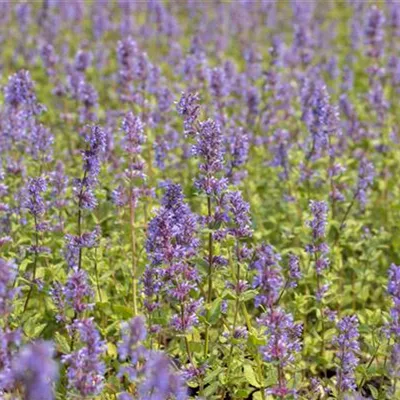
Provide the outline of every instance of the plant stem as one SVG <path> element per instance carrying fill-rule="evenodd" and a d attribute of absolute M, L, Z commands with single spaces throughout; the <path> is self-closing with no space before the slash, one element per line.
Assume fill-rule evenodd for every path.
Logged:
<path fill-rule="evenodd" d="M 97 254 L 97 248 L 95 248 L 95 266 L 96 282 L 99 298 L 100 302 L 102 302 L 102 297 L 100 288 L 99 277 L 98 271 Z"/>
<path fill-rule="evenodd" d="M 184 338 L 184 342 L 187 354 L 189 361 L 192 365 L 194 365 L 192 357 L 188 340 L 185 334 Z M 185 311 L 185 306 L 183 301 L 182 300 L 180 305 L 181 309 L 181 318 L 182 328 L 184 327 Z"/>
<path fill-rule="evenodd" d="M 264 378 L 262 364 L 258 351 L 255 357 L 255 360 L 257 364 L 257 368 L 259 381 L 261 386 L 260 389 L 262 400 L 266 400 L 265 398 L 264 387 L 262 384 Z M 252 325 L 250 317 L 247 311 L 247 310 L 246 306 L 244 302 L 241 303 L 242 307 L 242 311 L 245 318 L 246 323 L 249 333 L 252 328 Z"/>
<path fill-rule="evenodd" d="M 37 217 L 35 216 L 34 215 L 35 235 L 35 253 L 33 267 L 33 274 L 30 287 L 24 306 L 23 312 L 25 312 L 28 306 L 33 290 L 34 280 L 35 282 L 36 276 L 37 265 L 38 251 L 39 241 L 37 221 Z"/>
<path fill-rule="evenodd" d="M 240 294 L 239 290 L 240 274 L 240 266 L 238 256 L 239 251 L 239 247 L 237 243 L 236 250 L 237 259 L 236 278 L 237 285 L 236 288 L 236 293 L 235 310 L 233 323 L 231 333 L 231 339 L 232 341 L 233 337 L 236 327 L 238 317 L 240 302 Z M 234 347 L 233 340 L 230 347 L 230 349 L 228 361 L 228 366 L 227 375 L 229 381 L 230 370 L 231 370 L 233 350 Z"/>
<path fill-rule="evenodd" d="M 213 270 L 212 272 L 213 254 L 213 237 L 211 232 L 209 232 L 208 239 L 208 288 L 207 301 L 208 305 L 211 301 L 212 297 L 212 276 Z M 207 201 L 208 209 L 208 216 L 211 217 L 211 199 L 208 195 Z"/>
<path fill-rule="evenodd" d="M 366 372 L 367 372 L 371 366 L 377 355 L 378 351 L 380 347 L 380 343 L 378 343 L 376 350 L 372 357 L 370 359 L 366 367 L 365 373 Z M 365 382 L 365 375 L 360 383 L 359 388 L 361 390 Z"/>
<path fill-rule="evenodd" d="M 82 227 L 82 197 L 84 189 L 85 182 L 87 174 L 87 171 L 85 170 L 81 183 L 81 186 L 80 191 L 78 197 L 78 235 L 80 239 L 82 233 L 82 231 L 81 233 Z M 79 271 L 81 269 L 82 265 L 82 247 L 79 246 L 78 267 Z"/>
<path fill-rule="evenodd" d="M 207 297 L 206 302 L 208 306 L 211 302 L 212 298 L 212 277 L 213 269 L 212 271 L 213 257 L 213 239 L 212 232 L 209 232 L 208 237 L 208 272 L 207 276 L 208 286 Z M 210 325 L 206 322 L 207 324 L 205 330 L 205 340 L 204 353 L 204 357 L 207 357 L 209 348 L 209 331 Z M 208 217 L 211 218 L 211 199 L 208 195 L 207 200 Z"/>
<path fill-rule="evenodd" d="M 325 343 L 325 330 L 324 315 L 322 303 L 322 298 L 319 302 L 321 317 L 321 341 L 320 354 L 321 358 L 323 358 Z M 321 287 L 320 280 L 320 276 L 317 271 L 317 288 L 318 292 L 320 291 Z"/>
<path fill-rule="evenodd" d="M 340 238 L 341 231 L 343 230 L 345 223 L 350 212 L 354 205 L 356 200 L 359 193 L 359 190 L 357 190 L 354 194 L 354 195 L 351 201 L 346 210 L 344 215 L 341 220 L 335 241 L 333 245 L 333 248 L 335 248 Z"/>
<path fill-rule="evenodd" d="M 132 267 L 133 283 L 132 281 L 133 289 L 133 311 L 135 317 L 138 314 L 137 299 L 137 272 L 136 249 L 136 245 L 135 222 L 135 210 L 132 197 L 132 188 L 130 194 L 130 220 L 131 242 L 132 263 Z"/>
<path fill-rule="evenodd" d="M 387 341 L 385 359 L 384 357 L 383 369 L 386 370 L 386 367 L 388 359 L 388 355 L 387 348 L 389 347 L 390 343 L 390 335 Z M 381 388 L 380 392 L 381 394 L 384 388 L 383 379 L 384 381 L 384 374 L 383 372 L 380 381 L 380 388 Z"/>

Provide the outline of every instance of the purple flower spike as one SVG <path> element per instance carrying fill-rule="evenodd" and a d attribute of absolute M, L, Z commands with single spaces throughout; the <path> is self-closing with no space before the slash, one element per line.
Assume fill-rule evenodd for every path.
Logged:
<path fill-rule="evenodd" d="M 313 217 L 313 219 L 307 224 L 311 227 L 314 240 L 322 239 L 325 238 L 325 233 L 327 222 L 328 204 L 324 201 L 310 201 L 310 207 Z"/>
<path fill-rule="evenodd" d="M 67 366 L 67 370 L 68 384 L 70 388 L 76 390 L 81 396 L 97 395 L 102 391 L 104 380 L 105 364 L 101 361 L 101 357 L 105 351 L 105 342 L 102 341 L 92 319 L 84 319 L 82 320 L 76 320 L 70 328 L 73 331 L 78 331 L 82 342 L 85 345 L 80 349 L 70 354 L 63 356 L 62 360 Z"/>
<path fill-rule="evenodd" d="M 196 92 L 195 94 L 189 93 L 187 94 L 183 93 L 179 101 L 176 106 L 178 112 L 184 119 L 184 130 L 185 134 L 191 134 L 195 132 L 194 125 L 200 113 L 199 96 Z"/>
<path fill-rule="evenodd" d="M 267 307 L 272 307 L 279 297 L 279 295 L 284 283 L 280 264 L 279 263 L 281 259 L 280 255 L 274 251 L 271 245 L 262 245 L 257 252 L 257 257 L 252 266 L 253 268 L 257 270 L 257 274 L 254 279 L 253 283 L 253 287 L 258 288 L 260 292 L 255 299 L 255 303 L 256 307 L 263 305 Z"/>
<path fill-rule="evenodd" d="M 8 82 L 4 89 L 5 101 L 8 105 L 15 109 L 19 107 L 23 108 L 27 113 L 27 115 L 37 114 L 41 112 L 43 108 L 37 101 L 36 95 L 34 89 L 34 85 L 29 72 L 24 70 L 22 70 L 9 77 Z"/>
<path fill-rule="evenodd" d="M 24 399 L 29 400 L 52 400 L 55 398 L 53 385 L 58 377 L 58 368 L 57 363 L 53 360 L 54 350 L 53 345 L 48 342 L 37 341 L 24 347 L 16 356 L 13 361 L 10 369 L 0 373 L 0 393 L 3 388 L 7 389 L 11 389 L 18 386 L 24 388 Z"/>
<path fill-rule="evenodd" d="M 193 145 L 192 150 L 193 155 L 201 159 L 201 162 L 199 166 L 200 172 L 200 177 L 197 179 L 195 184 L 197 188 L 209 195 L 214 194 L 220 194 L 227 186 L 227 178 L 217 178 L 217 174 L 223 169 L 224 161 L 223 157 L 224 153 L 223 148 L 223 139 L 219 125 L 215 122 L 211 120 L 206 121 L 201 123 L 197 138 L 196 144 Z"/>
<path fill-rule="evenodd" d="M 293 288 L 297 286 L 298 281 L 301 279 L 302 275 L 300 268 L 300 261 L 299 257 L 293 254 L 290 254 L 289 257 L 288 267 L 289 271 L 289 286 Z"/>
<path fill-rule="evenodd" d="M 368 46 L 367 55 L 374 58 L 379 58 L 383 54 L 384 46 L 383 44 L 384 40 L 384 31 L 385 17 L 383 12 L 376 6 L 372 6 L 368 11 L 366 18 L 366 22 L 364 30 L 365 40 L 366 45 Z"/>
<path fill-rule="evenodd" d="M 34 217 L 38 217 L 43 215 L 45 211 L 45 204 L 42 195 L 42 193 L 46 191 L 47 187 L 47 184 L 45 179 L 41 177 L 37 178 L 31 178 L 29 182 L 27 187 L 28 197 L 25 203 L 25 206 Z"/>
<path fill-rule="evenodd" d="M 138 316 L 123 324 L 122 327 L 122 342 L 119 347 L 118 350 L 121 360 L 125 360 L 130 358 L 132 363 L 138 359 L 138 352 L 140 349 L 140 343 L 146 339 L 147 333 L 144 317 Z"/>
<path fill-rule="evenodd" d="M 12 303 L 16 293 L 16 289 L 13 288 L 13 282 L 17 273 L 16 266 L 12 263 L 0 258 L 0 316 L 4 317 L 11 312 L 12 308 L 13 308 Z"/>
<path fill-rule="evenodd" d="M 359 165 L 358 179 L 356 191 L 356 197 L 359 202 L 362 209 L 366 209 L 365 208 L 367 201 L 367 191 L 372 185 L 374 180 L 375 174 L 375 170 L 374 165 L 365 158 L 362 158 Z"/>
<path fill-rule="evenodd" d="M 92 307 L 87 303 L 87 299 L 93 297 L 93 292 L 88 282 L 88 278 L 86 272 L 82 270 L 73 270 L 70 274 L 67 281 L 63 291 L 67 302 L 73 309 L 78 315 L 87 309 Z"/>
<path fill-rule="evenodd" d="M 340 333 L 333 339 L 333 343 L 337 348 L 336 356 L 338 360 L 337 381 L 337 387 L 339 391 L 343 392 L 356 390 L 356 386 L 354 372 L 359 362 L 357 354 L 360 350 L 358 340 L 359 336 L 358 327 L 359 324 L 356 316 L 346 316 L 338 322 L 337 327 Z"/>
<path fill-rule="evenodd" d="M 145 142 L 144 129 L 144 125 L 140 117 L 135 115 L 130 111 L 125 117 L 122 122 L 122 129 L 125 134 L 123 141 L 123 146 L 125 151 L 130 154 L 140 154 L 142 150 L 142 146 Z"/>

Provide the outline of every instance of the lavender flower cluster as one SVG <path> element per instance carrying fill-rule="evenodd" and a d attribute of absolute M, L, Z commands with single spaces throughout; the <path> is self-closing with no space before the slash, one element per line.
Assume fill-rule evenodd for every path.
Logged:
<path fill-rule="evenodd" d="M 201 399 L 400 399 L 400 331 L 399 202 L 400 138 L 397 97 L 400 92 L 400 4 L 396 1 L 241 0 L 206 2 L 187 0 L 49 1 L 3 0 L 0 9 L 0 329 L 0 398 L 35 400 L 71 399 L 172 400 Z"/>

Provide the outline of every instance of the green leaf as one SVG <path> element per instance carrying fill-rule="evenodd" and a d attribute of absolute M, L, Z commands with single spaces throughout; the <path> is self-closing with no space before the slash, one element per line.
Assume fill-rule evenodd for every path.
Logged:
<path fill-rule="evenodd" d="M 235 300 L 235 297 L 233 293 L 231 292 L 233 291 L 225 291 L 223 292 L 221 297 L 225 300 Z"/>
<path fill-rule="evenodd" d="M 379 397 L 379 393 L 377 389 L 377 388 L 372 385 L 369 384 L 367 385 L 371 393 L 373 398 L 376 399 L 380 398 Z"/>
<path fill-rule="evenodd" d="M 208 273 L 209 268 L 209 264 L 207 260 L 200 258 L 198 258 L 194 261 L 199 270 L 203 275 L 207 275 Z"/>
<path fill-rule="evenodd" d="M 25 325 L 24 327 L 24 331 L 26 335 L 30 338 L 35 338 L 39 336 L 43 332 L 44 328 L 48 325 L 47 323 L 37 324 L 34 320 L 30 319 L 29 319 Z"/>
<path fill-rule="evenodd" d="M 257 291 L 253 290 L 248 290 L 240 296 L 241 300 L 246 302 L 252 299 L 257 295 Z"/>
<path fill-rule="evenodd" d="M 247 389 L 240 389 L 236 392 L 236 396 L 240 398 L 246 399 L 249 398 L 250 393 L 251 395 L 251 390 Z"/>
<path fill-rule="evenodd" d="M 262 396 L 260 391 L 256 391 L 258 392 L 253 393 L 252 398 L 254 400 L 263 400 Z M 273 397 L 269 396 L 265 396 L 265 400 L 273 400 Z"/>
<path fill-rule="evenodd" d="M 64 354 L 69 354 L 70 352 L 70 345 L 67 339 L 62 335 L 58 332 L 55 332 L 55 341 L 58 347 L 60 352 Z"/>
<path fill-rule="evenodd" d="M 248 383 L 253 386 L 257 388 L 260 388 L 261 386 L 257 379 L 256 375 L 251 365 L 247 364 L 245 364 L 243 370 L 244 368 L 244 375 Z"/>
<path fill-rule="evenodd" d="M 112 306 L 112 308 L 117 315 L 123 319 L 129 319 L 133 317 L 133 312 L 132 308 L 126 306 L 118 305 L 117 306 L 116 304 Z"/>
<path fill-rule="evenodd" d="M 114 359 L 117 358 L 118 354 L 118 352 L 117 348 L 114 343 L 110 342 L 108 342 L 107 345 L 107 353 L 110 357 Z"/>
<path fill-rule="evenodd" d="M 265 343 L 265 339 L 263 338 L 257 337 L 255 334 L 251 333 L 250 333 L 248 337 L 248 341 L 254 346 L 259 347 L 257 346 L 264 345 Z"/>
<path fill-rule="evenodd" d="M 222 367 L 219 367 L 207 375 L 204 380 L 204 384 L 207 384 L 211 382 L 216 378 L 218 377 L 220 373 L 224 370 Z"/>
<path fill-rule="evenodd" d="M 208 322 L 212 325 L 216 323 L 218 320 L 221 313 L 221 305 L 222 299 L 218 298 L 216 299 L 215 299 L 211 305 L 211 307 L 207 314 L 207 318 Z"/>
<path fill-rule="evenodd" d="M 215 393 L 219 387 L 219 382 L 216 382 L 211 384 L 205 388 L 203 394 L 204 392 L 204 397 L 207 398 Z"/>
<path fill-rule="evenodd" d="M 275 368 L 268 370 L 266 378 L 263 383 L 264 385 L 264 387 L 268 387 L 274 385 L 277 381 L 278 378 L 277 375 Z"/>

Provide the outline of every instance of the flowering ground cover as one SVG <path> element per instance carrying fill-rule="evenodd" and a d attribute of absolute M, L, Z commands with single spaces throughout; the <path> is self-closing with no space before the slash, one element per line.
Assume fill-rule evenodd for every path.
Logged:
<path fill-rule="evenodd" d="M 1 1 L 0 6 L 0 398 L 34 400 L 69 399 L 171 400 L 196 399 L 340 399 L 400 399 L 400 133 L 399 129 L 400 57 L 400 3 L 396 1 L 290 1 L 258 0 L 207 1 L 46 0 L 33 2 Z"/>

